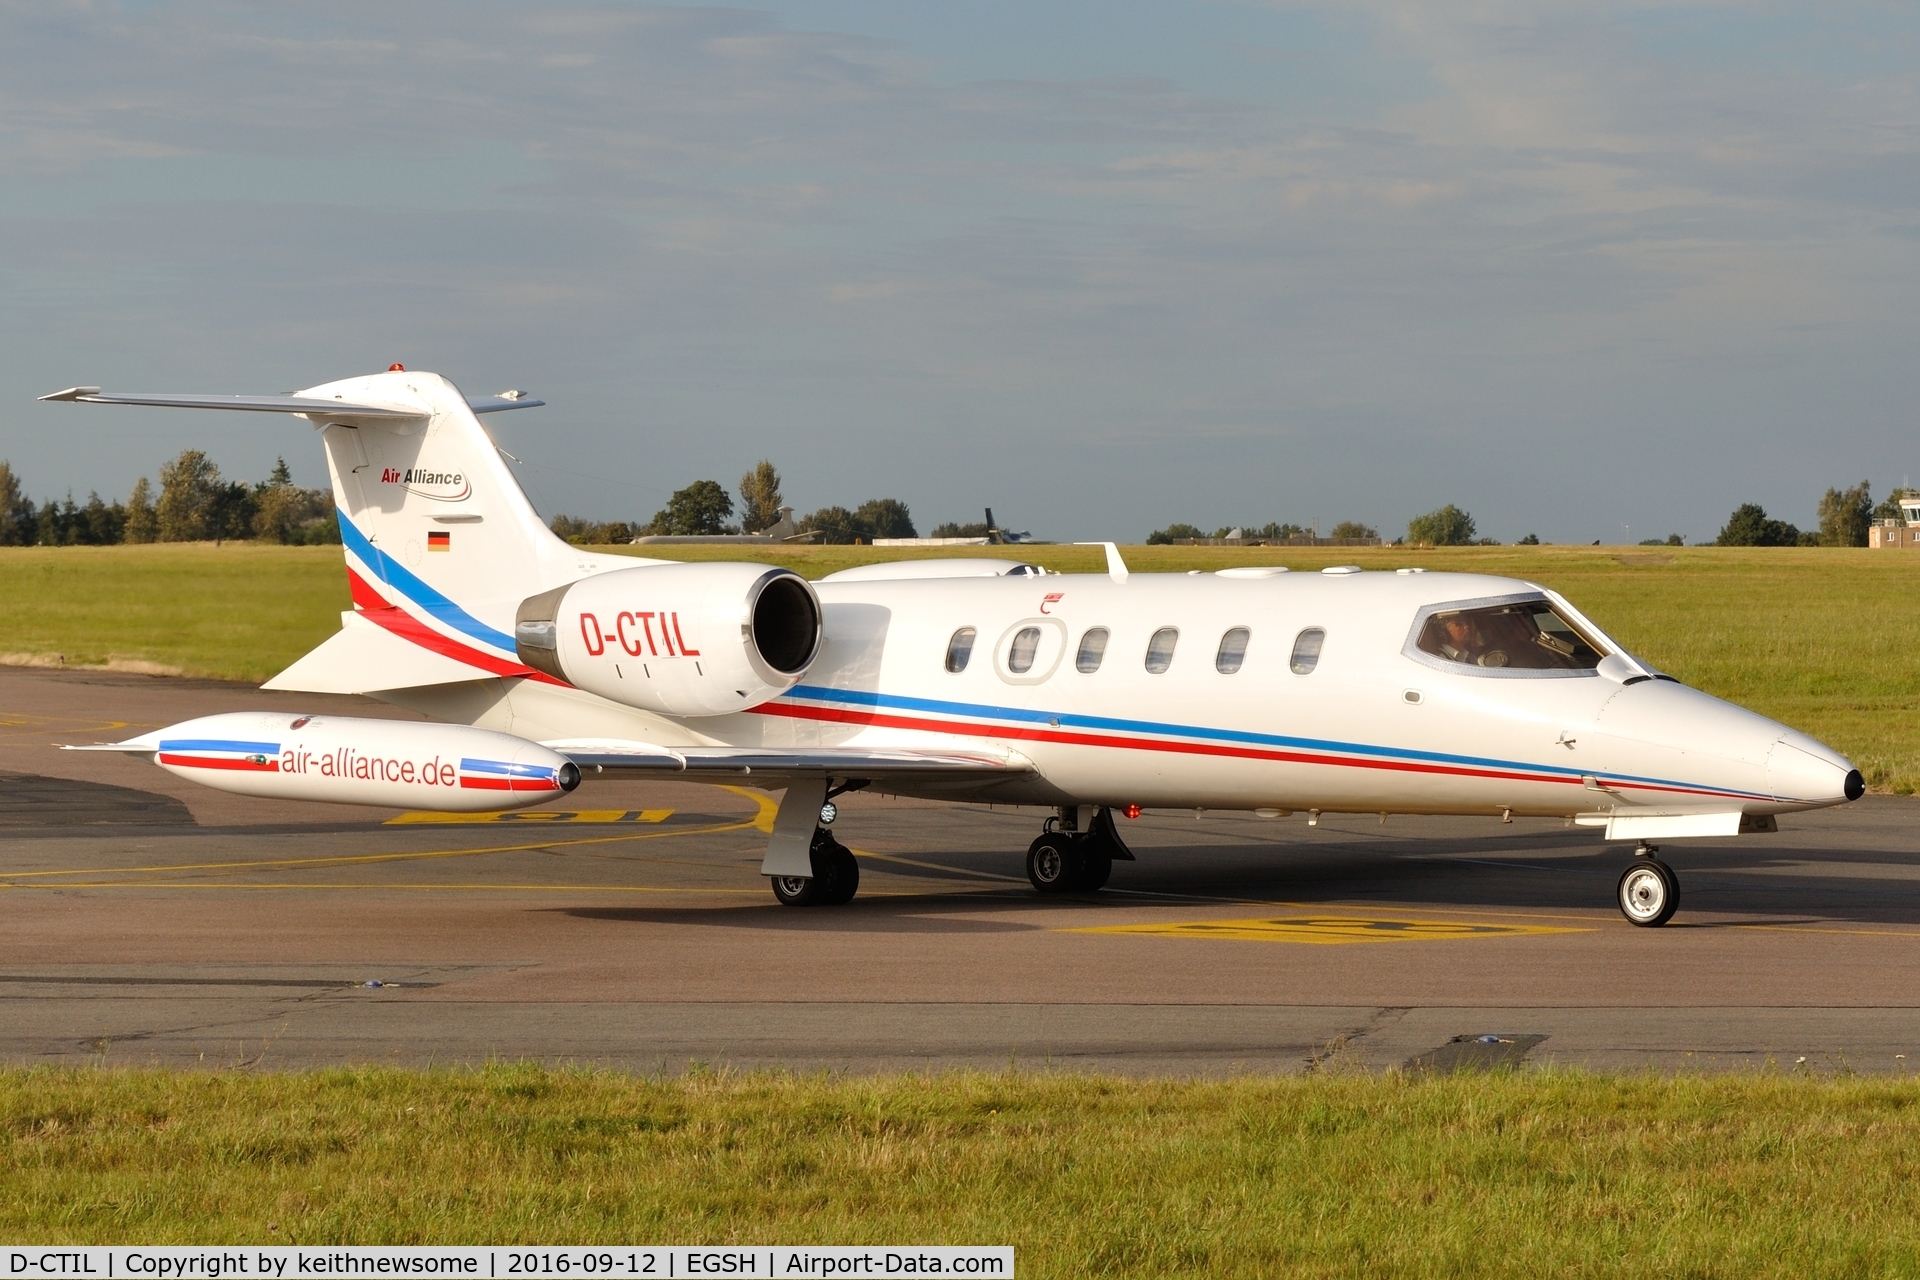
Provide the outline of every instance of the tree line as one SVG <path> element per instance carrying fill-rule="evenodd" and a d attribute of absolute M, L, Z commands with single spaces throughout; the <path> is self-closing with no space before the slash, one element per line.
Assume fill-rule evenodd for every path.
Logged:
<path fill-rule="evenodd" d="M 1804 531 L 1787 522 L 1769 517 L 1761 505 L 1749 502 L 1736 508 L 1713 542 L 1720 546 L 1800 546 L 1863 547 L 1868 545 L 1868 529 L 1877 522 L 1905 525 L 1900 500 L 1915 490 L 1896 488 L 1885 501 L 1875 505 L 1867 480 L 1848 488 L 1828 488 L 1818 506 L 1818 529 Z M 1480 537 L 1472 515 L 1451 502 L 1441 508 L 1410 519 L 1405 537 L 1393 543 L 1433 546 L 1500 545 L 1496 539 Z M 1279 542 L 1311 532 L 1304 527 L 1291 524 L 1245 525 L 1219 528 L 1210 534 L 1193 524 L 1176 523 L 1147 535 L 1148 545 L 1172 544 L 1185 540 L 1226 539 L 1237 527 L 1243 540 Z M 1332 529 L 1332 538 L 1364 538 L 1378 536 L 1373 529 L 1357 522 L 1343 522 Z M 1686 540 L 1676 532 L 1663 538 L 1642 539 L 1640 545 L 1684 546 Z M 1530 533 L 1516 541 L 1516 545 L 1541 545 L 1537 535 Z"/>
<path fill-rule="evenodd" d="M 252 484 L 224 479 L 217 465 L 202 451 L 187 449 L 160 468 L 158 495 L 148 477 L 139 477 L 126 501 L 106 502 L 94 491 L 82 505 L 69 493 L 63 501 L 47 499 L 36 506 L 9 461 L 0 461 L 0 545 L 64 546 L 235 540 L 258 540 L 286 544 L 339 543 L 340 535 L 331 492 L 295 486 L 283 457 L 266 480 Z"/>
<path fill-rule="evenodd" d="M 1899 501 L 1912 491 L 1897 487 L 1877 506 L 1873 503 L 1869 483 L 1865 480 L 1848 488 L 1828 488 L 1818 505 L 1818 529 L 1804 531 L 1787 522 L 1769 517 L 1760 503 L 1746 503 L 1736 508 L 1714 541 L 1717 546 L 1802 546 L 1863 547 L 1869 544 L 1868 529 L 1878 521 L 1902 526 L 1906 523 Z"/>
<path fill-rule="evenodd" d="M 592 522 L 560 513 L 549 525 L 558 536 L 577 545 L 628 543 L 641 536 L 708 536 L 763 533 L 778 524 L 784 504 L 780 475 L 770 460 L 764 459 L 742 476 L 738 489 L 740 504 L 715 480 L 698 480 L 672 494 L 665 506 L 646 522 Z M 796 533 L 814 535 L 814 541 L 835 544 L 870 542 L 876 538 L 917 538 L 907 503 L 892 498 L 872 499 L 851 510 L 841 506 L 823 507 L 796 521 Z"/>
<path fill-rule="evenodd" d="M 1296 537 L 1318 537 L 1312 528 L 1295 524 L 1270 522 L 1263 525 L 1243 524 L 1219 527 L 1210 533 L 1190 523 L 1176 522 L 1163 529 L 1155 530 L 1146 537 L 1146 545 L 1171 545 L 1188 540 L 1226 539 L 1235 535 L 1247 542 L 1283 542 Z M 1327 536 L 1337 539 L 1372 539 L 1380 537 L 1376 528 L 1354 521 L 1344 521 L 1335 525 Z"/>

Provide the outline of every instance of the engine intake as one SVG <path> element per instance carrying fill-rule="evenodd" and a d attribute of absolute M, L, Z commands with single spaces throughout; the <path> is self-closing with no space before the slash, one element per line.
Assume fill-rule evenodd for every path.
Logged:
<path fill-rule="evenodd" d="M 784 692 L 800 679 L 820 651 L 823 612 L 810 584 L 790 570 L 751 564 L 646 565 L 597 575 L 524 600 L 516 614 L 515 639 L 521 661 L 537 671 L 622 704 L 677 716 L 707 716 L 739 711 Z"/>

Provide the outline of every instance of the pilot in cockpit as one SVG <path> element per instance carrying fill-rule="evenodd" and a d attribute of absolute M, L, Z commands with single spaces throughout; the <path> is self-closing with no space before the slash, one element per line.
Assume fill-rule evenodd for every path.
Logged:
<path fill-rule="evenodd" d="M 1457 613 L 1440 618 L 1439 652 L 1443 656 L 1456 662 L 1473 663 L 1476 646 L 1473 623 L 1465 614 Z"/>

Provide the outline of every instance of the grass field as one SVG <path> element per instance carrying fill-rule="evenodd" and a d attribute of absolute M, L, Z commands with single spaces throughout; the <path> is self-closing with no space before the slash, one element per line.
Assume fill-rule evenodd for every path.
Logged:
<path fill-rule="evenodd" d="M 502 1066 L 478 1072 L 329 1071 L 295 1075 L 33 1070 L 0 1073 L 0 1237 L 25 1242 L 1013 1243 L 1021 1276 L 1910 1275 L 1920 1271 L 1920 1086 L 1911 1080 L 1815 1079 L 1800 1074 L 1662 1078 L 1543 1073 L 1417 1078 L 1397 1074 L 1143 1082 L 1024 1072 L 869 1078 L 698 1075 L 667 1081 Z"/>
<path fill-rule="evenodd" d="M 1129 547 L 1124 554 L 1136 571 L 1181 571 L 1268 562 L 1309 570 L 1340 562 L 1380 569 L 1409 564 L 1514 575 L 1560 590 L 1622 642 L 1685 681 L 1813 734 L 1851 756 L 1876 790 L 1920 790 L 1920 749 L 1905 744 L 1920 706 L 1920 553 L 1832 549 L 1615 548 L 1550 546 L 1427 550 Z M 0 597 L 9 603 L 0 654 L 62 655 L 72 664 L 136 661 L 209 676 L 259 681 L 281 669 L 337 628 L 337 614 L 350 606 L 338 549 L 227 544 L 0 550 Z M 927 554 L 861 546 L 754 551 L 754 558 L 790 565 L 809 577 L 877 559 Z M 1007 554 L 1063 570 L 1097 571 L 1105 563 L 1097 547 L 944 548 L 942 554 Z M 644 548 L 681 559 L 722 559 L 739 554 L 729 547 Z"/>

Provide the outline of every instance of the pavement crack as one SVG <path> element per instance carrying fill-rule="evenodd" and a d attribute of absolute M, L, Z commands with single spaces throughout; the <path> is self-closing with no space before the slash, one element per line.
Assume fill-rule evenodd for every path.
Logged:
<path fill-rule="evenodd" d="M 1374 1009 L 1365 1022 L 1344 1030 L 1324 1043 L 1320 1048 L 1309 1056 L 1304 1068 L 1308 1075 L 1367 1070 L 1365 1040 L 1370 1036 L 1395 1025 L 1410 1012 L 1411 1006 L 1385 1006 Z"/>

